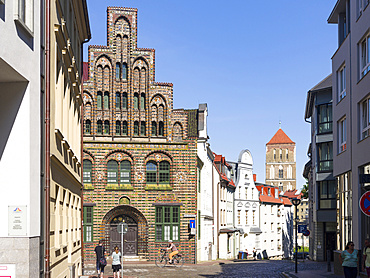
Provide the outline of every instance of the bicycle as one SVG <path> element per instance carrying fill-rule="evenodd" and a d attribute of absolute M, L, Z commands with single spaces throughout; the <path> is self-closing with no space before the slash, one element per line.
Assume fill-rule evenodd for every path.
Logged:
<path fill-rule="evenodd" d="M 169 258 L 168 254 L 167 249 L 160 249 L 161 253 L 155 261 L 156 266 L 159 267 L 163 268 L 169 262 Z M 177 254 L 173 256 L 172 263 L 175 267 L 182 267 L 184 263 L 184 259 L 181 254 Z"/>

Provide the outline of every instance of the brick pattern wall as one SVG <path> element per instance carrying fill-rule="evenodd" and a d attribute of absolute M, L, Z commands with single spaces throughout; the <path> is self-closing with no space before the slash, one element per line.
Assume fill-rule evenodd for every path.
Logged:
<path fill-rule="evenodd" d="M 84 242 L 84 261 L 95 260 L 94 249 L 99 239 L 104 239 L 108 250 L 109 240 L 108 225 L 114 216 L 125 214 L 134 219 L 138 225 L 138 256 L 154 261 L 160 248 L 168 243 L 155 241 L 155 204 L 180 204 L 180 239 L 177 244 L 188 262 L 195 263 L 196 240 L 189 236 L 188 225 L 189 220 L 184 215 L 196 215 L 196 168 L 197 164 L 196 147 L 196 137 L 188 137 L 188 123 L 189 113 L 194 118 L 194 110 L 173 109 L 173 84 L 155 82 L 155 51 L 151 49 L 137 49 L 137 9 L 108 7 L 108 46 L 89 46 L 89 79 L 84 82 L 84 122 L 91 121 L 91 133 L 84 135 L 84 158 L 92 161 L 92 184 L 84 184 L 84 203 L 94 204 L 93 213 L 93 242 Z M 149 187 L 146 183 L 146 165 L 147 161 L 168 161 L 170 165 L 170 184 L 165 186 Z M 107 164 L 109 160 L 121 161 L 128 160 L 131 164 L 131 184 L 117 185 L 107 184 Z M 116 134 L 115 123 L 127 121 L 128 135 Z M 97 134 L 97 121 L 109 122 L 109 134 Z M 122 79 L 122 72 L 117 75 L 117 71 L 122 71 L 123 63 L 127 65 L 127 77 Z M 140 134 L 140 125 L 145 122 L 146 134 Z M 157 135 L 152 135 L 152 124 L 157 123 Z M 116 93 L 121 95 L 120 108 L 116 104 Z M 127 107 L 122 106 L 123 94 L 127 95 Z M 139 134 L 135 134 L 135 122 L 139 123 Z M 159 134 L 159 124 L 163 123 L 163 134 Z M 98 93 L 102 93 L 102 100 L 98 99 Z M 103 105 L 108 98 L 110 105 Z M 98 100 L 101 104 L 98 109 Z"/>

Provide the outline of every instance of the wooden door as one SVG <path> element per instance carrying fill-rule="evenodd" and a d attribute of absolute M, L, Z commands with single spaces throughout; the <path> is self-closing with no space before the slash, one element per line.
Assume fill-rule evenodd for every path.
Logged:
<path fill-rule="evenodd" d="M 129 225 L 127 233 L 124 236 L 124 255 L 131 256 L 136 256 L 137 254 L 137 225 Z"/>

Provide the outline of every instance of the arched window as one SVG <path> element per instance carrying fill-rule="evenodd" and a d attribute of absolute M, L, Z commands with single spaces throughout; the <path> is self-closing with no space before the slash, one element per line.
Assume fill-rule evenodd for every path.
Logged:
<path fill-rule="evenodd" d="M 123 93 L 122 96 L 122 109 L 126 110 L 127 108 L 127 93 Z"/>
<path fill-rule="evenodd" d="M 102 122 L 103 121 L 99 120 L 97 122 L 97 134 L 100 134 L 101 136 L 102 132 Z"/>
<path fill-rule="evenodd" d="M 121 66 L 120 68 L 120 63 L 116 63 L 116 80 L 120 80 L 120 74 L 121 76 L 120 72 Z"/>
<path fill-rule="evenodd" d="M 159 163 L 159 183 L 169 183 L 170 179 L 170 163 L 166 161 L 163 161 Z"/>
<path fill-rule="evenodd" d="M 91 134 L 91 122 L 90 120 L 86 120 L 85 123 L 85 134 Z"/>
<path fill-rule="evenodd" d="M 104 120 L 104 134 L 109 134 L 110 133 L 110 129 L 109 122 L 107 119 L 105 122 Z"/>
<path fill-rule="evenodd" d="M 128 64 L 124 63 L 122 65 L 122 79 L 125 80 L 127 79 L 127 65 Z"/>
<path fill-rule="evenodd" d="M 107 183 L 118 183 L 118 162 L 114 160 L 109 160 L 107 164 Z"/>
<path fill-rule="evenodd" d="M 122 134 L 123 136 L 127 136 L 128 134 L 127 121 L 123 121 L 122 126 Z"/>
<path fill-rule="evenodd" d="M 104 109 L 107 110 L 109 109 L 109 94 L 110 93 L 106 92 L 104 94 Z"/>
<path fill-rule="evenodd" d="M 145 136 L 146 134 L 146 124 L 143 120 L 140 125 L 140 134 L 141 136 Z"/>
<path fill-rule="evenodd" d="M 97 109 L 102 109 L 102 92 L 98 92 L 97 95 Z"/>
<path fill-rule="evenodd" d="M 157 167 L 156 163 L 157 162 L 151 161 L 146 164 L 146 183 L 157 183 Z"/>
<path fill-rule="evenodd" d="M 159 136 L 164 136 L 164 124 L 161 120 L 159 123 Z"/>
<path fill-rule="evenodd" d="M 157 123 L 156 122 L 152 122 L 152 136 L 157 136 Z"/>
<path fill-rule="evenodd" d="M 120 135 L 121 133 L 121 126 L 120 121 L 116 121 L 116 126 L 115 131 L 116 129 L 116 135 Z"/>
<path fill-rule="evenodd" d="M 138 108 L 138 95 L 136 92 L 134 95 L 134 109 L 137 110 Z"/>
<path fill-rule="evenodd" d="M 134 123 L 134 135 L 137 136 L 138 136 L 139 128 L 139 124 L 136 120 Z"/>
<path fill-rule="evenodd" d="M 121 107 L 121 95 L 118 91 L 116 94 L 116 102 L 115 100 L 116 104 L 115 107 L 116 105 L 116 110 L 119 110 Z"/>
<path fill-rule="evenodd" d="M 120 182 L 125 184 L 130 183 L 131 173 L 131 163 L 129 161 L 125 160 L 120 163 Z"/>
<path fill-rule="evenodd" d="M 86 159 L 84 159 L 83 162 L 83 183 L 92 183 L 92 162 L 90 160 Z"/>
<path fill-rule="evenodd" d="M 142 93 L 140 99 L 140 110 L 145 110 L 145 95 L 146 94 Z"/>

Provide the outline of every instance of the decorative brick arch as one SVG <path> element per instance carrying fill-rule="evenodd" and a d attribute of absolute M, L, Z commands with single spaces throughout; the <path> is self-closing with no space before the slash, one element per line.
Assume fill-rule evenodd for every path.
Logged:
<path fill-rule="evenodd" d="M 136 223 L 138 228 L 137 247 L 138 256 L 145 258 L 148 258 L 148 224 L 147 220 L 143 214 L 136 208 L 129 205 L 118 205 L 106 213 L 102 220 L 102 226 L 104 230 L 105 245 L 107 250 L 110 250 L 110 224 L 115 217 L 121 215 L 126 215 L 128 219 L 132 219 Z"/>

